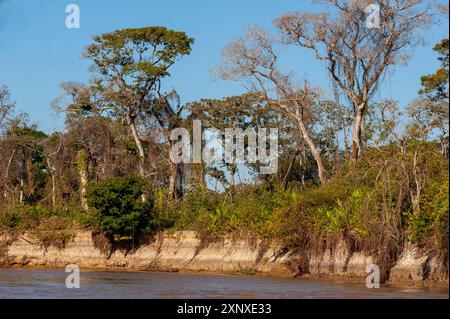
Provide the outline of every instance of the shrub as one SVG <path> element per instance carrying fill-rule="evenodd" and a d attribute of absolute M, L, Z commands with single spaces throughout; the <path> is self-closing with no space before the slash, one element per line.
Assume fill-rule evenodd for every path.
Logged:
<path fill-rule="evenodd" d="M 218 193 L 207 191 L 195 190 L 187 195 L 182 203 L 179 207 L 176 217 L 175 227 L 179 229 L 192 229 L 197 231 L 202 238 L 216 238 L 232 232 L 250 232 L 268 240 L 271 235 L 270 222 L 273 218 L 273 213 L 291 200 L 291 193 L 282 191 L 278 192 L 271 192 L 263 187 L 257 186 L 249 186 L 238 192 L 233 197 L 228 193 Z"/>
<path fill-rule="evenodd" d="M 156 188 L 153 192 L 153 203 L 154 209 L 152 221 L 152 229 L 161 230 L 173 227 L 176 224 L 179 217 L 180 206 L 180 202 L 172 199 L 169 189 L 164 187 Z"/>
<path fill-rule="evenodd" d="M 179 211 L 177 219 L 176 227 L 181 228 L 188 229 L 197 228 L 199 224 L 203 224 L 204 221 L 203 218 L 205 214 L 213 214 L 219 205 L 219 198 L 222 196 L 209 191 L 202 192 L 204 191 L 197 189 L 186 195 L 182 204 L 179 208 Z"/>
<path fill-rule="evenodd" d="M 331 231 L 340 234 L 351 231 L 356 232 L 359 236 L 364 237 L 368 236 L 367 222 L 369 221 L 368 210 L 368 203 L 370 199 L 370 195 L 368 192 L 358 189 L 351 194 L 346 200 L 342 201 L 339 198 L 332 209 L 321 208 L 317 211 L 318 221 L 322 221 L 322 230 L 326 232 Z"/>
<path fill-rule="evenodd" d="M 282 242 L 284 246 L 292 248 L 300 247 L 311 240 L 318 243 L 317 236 L 326 237 L 328 233 L 332 228 L 330 222 L 330 215 L 333 215 L 333 211 L 338 202 L 345 202 L 348 197 L 356 190 L 356 186 L 344 179 L 331 180 L 324 186 L 312 188 L 305 191 L 295 190 L 284 193 L 284 199 L 279 201 L 280 204 L 272 216 L 268 223 L 269 235 L 276 238 Z"/>
<path fill-rule="evenodd" d="M 66 218 L 57 216 L 53 216 L 48 218 L 41 221 L 39 225 L 30 232 L 39 240 L 39 241 L 44 247 L 48 247 L 52 245 L 59 248 L 64 248 L 66 244 L 74 238 L 75 234 L 72 230 L 73 222 Z"/>
<path fill-rule="evenodd" d="M 51 212 L 43 207 L 39 206 L 35 206 L 21 205 L 21 204 L 6 209 L 6 211 L 0 219 L 0 228 L 18 231 L 26 231 L 34 228 L 38 226 L 41 220 L 52 216 Z"/>
<path fill-rule="evenodd" d="M 105 181 L 94 183 L 89 185 L 86 193 L 86 198 L 90 207 L 95 208 L 98 212 L 98 225 L 111 242 L 129 239 L 133 239 L 142 234 L 148 233 L 151 229 L 153 205 L 151 200 L 142 201 L 141 197 L 144 191 L 145 183 L 141 178 L 134 176 L 115 178 Z"/>
<path fill-rule="evenodd" d="M 409 237 L 412 242 L 421 246 L 436 247 L 442 249 L 448 249 L 448 242 L 449 230 L 448 226 L 449 206 L 448 188 L 449 184 L 448 178 L 443 179 L 445 180 L 439 181 L 434 180 L 429 181 L 427 186 L 423 191 L 420 201 L 420 211 L 410 217 L 409 224 Z"/>
<path fill-rule="evenodd" d="M 6 209 L 4 214 L 0 215 L 0 229 L 4 229 L 13 230 L 21 232 L 33 229 L 39 226 L 42 221 L 54 216 L 63 217 L 68 219 L 74 222 L 72 226 L 90 227 L 96 224 L 96 217 L 95 212 L 86 212 L 76 207 L 59 207 L 51 209 L 39 205 L 35 206 L 20 204 Z"/>

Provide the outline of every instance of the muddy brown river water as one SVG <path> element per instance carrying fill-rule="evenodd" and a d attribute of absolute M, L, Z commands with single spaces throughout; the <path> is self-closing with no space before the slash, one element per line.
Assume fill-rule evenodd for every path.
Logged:
<path fill-rule="evenodd" d="M 168 298 L 172 299 L 209 298 L 343 298 L 449 298 L 448 289 L 428 288 L 417 289 L 396 287 L 383 285 L 378 289 L 367 289 L 364 283 L 348 283 L 313 280 L 269 278 L 271 277 L 192 274 L 143 272 L 80 272 L 80 289 L 69 289 L 64 285 L 67 274 L 62 270 L 38 270 L 0 269 L 0 298 L 73 298 L 88 299 L 105 298 L 109 299 L 122 298 Z"/>

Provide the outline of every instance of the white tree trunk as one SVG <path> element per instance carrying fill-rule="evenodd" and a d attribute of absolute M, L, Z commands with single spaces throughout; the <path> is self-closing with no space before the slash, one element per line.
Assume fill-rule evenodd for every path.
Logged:
<path fill-rule="evenodd" d="M 319 178 L 321 185 L 324 185 L 327 181 L 326 177 L 325 176 L 325 171 L 321 158 L 320 154 L 318 152 L 314 143 L 310 137 L 304 124 L 299 118 L 297 121 L 303 137 L 307 144 L 312 154 L 317 166 Z"/>
<path fill-rule="evenodd" d="M 23 187 L 24 189 L 24 180 L 22 177 L 20 180 L 20 188 L 19 201 L 22 205 L 23 202 L 24 194 Z"/>
<path fill-rule="evenodd" d="M 136 127 L 134 119 L 129 115 L 127 115 L 127 121 L 130 128 L 137 147 L 138 148 L 139 156 L 139 165 L 138 163 L 139 175 L 143 178 L 145 178 L 145 153 L 143 145 L 140 137 Z M 146 196 L 145 191 L 141 196 L 142 202 L 146 202 Z"/>
<path fill-rule="evenodd" d="M 361 136 L 362 124 L 363 116 L 365 108 L 365 102 L 357 107 L 355 117 L 353 132 L 352 143 L 352 157 L 354 161 L 358 160 L 361 144 Z"/>
<path fill-rule="evenodd" d="M 139 153 L 139 174 L 141 177 L 145 177 L 145 167 L 144 169 L 145 161 L 145 152 L 143 147 L 142 142 L 138 133 L 135 125 L 134 120 L 133 121 L 129 115 L 128 119 L 128 123 L 129 125 Z"/>
<path fill-rule="evenodd" d="M 52 192 L 52 207 L 55 208 L 56 204 L 56 187 L 55 176 L 55 172 L 51 164 L 50 158 L 48 156 L 47 159 L 47 163 L 48 169 L 49 169 L 51 174 Z"/>
<path fill-rule="evenodd" d="M 83 210 L 88 210 L 88 204 L 85 196 L 88 182 L 88 164 L 87 162 L 88 160 L 86 151 L 82 150 L 79 150 L 77 155 L 77 159 L 78 169 L 80 180 L 80 198 L 81 206 Z"/>
<path fill-rule="evenodd" d="M 7 188 L 10 168 L 13 158 L 16 152 L 16 150 L 14 149 L 9 159 L 6 170 L 5 174 L 4 189 L 4 197 L 6 201 L 8 197 L 8 195 Z"/>

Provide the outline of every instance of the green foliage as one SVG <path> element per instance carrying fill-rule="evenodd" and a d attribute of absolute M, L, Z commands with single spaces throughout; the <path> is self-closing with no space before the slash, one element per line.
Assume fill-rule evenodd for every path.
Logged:
<path fill-rule="evenodd" d="M 434 46 L 433 50 L 440 54 L 438 59 L 441 63 L 441 67 L 433 74 L 422 76 L 421 80 L 423 88 L 418 93 L 427 95 L 433 99 L 433 100 L 448 99 L 449 60 L 449 39 L 444 39 Z"/>
<path fill-rule="evenodd" d="M 38 226 L 32 229 L 31 233 L 34 237 L 38 239 L 40 243 L 46 247 L 52 245 L 59 248 L 64 248 L 66 244 L 70 242 L 75 236 L 75 234 L 73 231 L 73 221 L 65 217 L 56 216 L 52 216 L 48 218 L 41 221 Z"/>
<path fill-rule="evenodd" d="M 289 201 L 289 195 L 281 191 L 273 193 L 266 190 L 262 187 L 246 187 L 246 189 L 236 192 L 235 197 L 228 193 L 217 193 L 210 191 L 195 190 L 187 195 L 182 203 L 177 207 L 177 211 L 173 214 L 175 222 L 174 227 L 178 229 L 192 229 L 197 231 L 204 237 L 216 238 L 228 233 L 244 231 L 249 231 L 262 237 L 266 238 L 270 237 L 271 232 L 268 226 L 273 213 L 276 209 L 281 207 Z"/>
<path fill-rule="evenodd" d="M 71 227 L 93 227 L 96 223 L 96 216 L 91 212 L 85 212 L 76 207 L 61 207 L 53 209 L 49 209 L 43 206 L 17 205 L 9 208 L 5 208 L 5 213 L 0 216 L 0 229 L 17 231 L 21 232 L 31 230 L 39 226 L 44 221 L 50 218 L 57 217 L 65 218 L 72 221 Z"/>
<path fill-rule="evenodd" d="M 336 215 L 338 204 L 346 201 L 349 196 L 356 190 L 355 185 L 348 180 L 341 178 L 335 178 L 322 187 L 316 187 L 303 191 L 292 192 L 289 197 L 291 198 L 288 202 L 275 212 L 270 227 L 272 236 L 280 241 L 287 247 L 296 248 L 303 247 L 307 247 L 314 241 L 318 242 L 316 237 L 326 237 L 330 231 L 335 231 L 341 233 L 340 227 L 333 227 L 329 217 L 333 217 L 337 226 L 337 221 L 342 222 Z"/>
<path fill-rule="evenodd" d="M 426 171 L 426 175 L 423 178 L 423 188 L 421 191 L 419 201 L 419 210 L 408 215 L 408 229 L 409 239 L 418 245 L 433 249 L 448 249 L 448 234 L 449 197 L 448 188 L 449 190 L 448 159 L 443 155 L 432 151 L 433 144 L 431 143 L 420 147 L 424 155 L 418 164 L 421 170 Z"/>
<path fill-rule="evenodd" d="M 14 126 L 6 133 L 10 135 L 29 137 L 35 139 L 42 139 L 48 136 L 43 132 L 39 130 L 38 130 L 36 125 L 31 125 L 33 126 Z"/>
<path fill-rule="evenodd" d="M 219 197 L 217 194 L 203 193 L 201 189 L 196 189 L 196 190 L 186 195 L 181 208 L 180 209 L 179 216 L 177 222 L 177 226 L 180 228 L 187 228 L 192 227 L 196 218 L 202 219 L 201 215 L 207 215 L 211 212 L 215 211 L 215 209 L 219 204 Z"/>
<path fill-rule="evenodd" d="M 449 182 L 448 178 L 440 181 L 430 180 L 422 195 L 420 201 L 421 210 L 417 213 L 411 216 L 409 222 L 409 236 L 411 241 L 416 244 L 422 245 L 427 245 L 432 247 L 436 246 L 442 249 L 448 249 L 449 225 L 448 227 L 449 217 L 449 196 L 448 192 Z"/>
<path fill-rule="evenodd" d="M 305 189 L 272 190 L 265 185 L 237 187 L 235 194 L 196 190 L 187 194 L 183 202 L 170 205 L 161 200 L 162 206 L 158 204 L 158 210 L 169 211 L 174 227 L 178 229 L 192 229 L 198 231 L 202 237 L 216 238 L 234 232 L 248 231 L 263 239 L 280 241 L 287 247 L 295 248 L 316 246 L 330 236 L 343 237 L 353 244 L 370 249 L 377 249 L 388 236 L 396 236 L 403 228 L 408 227 L 412 241 L 418 242 L 431 238 L 445 246 L 445 236 L 448 232 L 448 199 L 446 189 L 449 177 L 445 174 L 448 163 L 445 157 L 438 153 L 434 144 L 418 144 L 411 140 L 406 155 L 402 156 L 398 148 L 391 146 L 375 149 L 367 149 L 365 157 L 356 164 L 351 161 L 342 167 L 342 174 L 334 176 L 326 185 Z M 414 180 L 410 180 L 410 184 L 406 183 L 405 173 L 413 175 L 406 163 L 403 171 L 398 167 L 403 158 L 408 163 L 412 163 L 412 156 L 419 151 L 426 155 L 417 160 L 416 168 L 427 182 L 427 186 L 422 190 L 421 214 L 415 217 L 409 194 L 411 187 L 415 187 Z"/>
<path fill-rule="evenodd" d="M 12 231 L 18 233 L 29 232 L 41 244 L 46 247 L 52 245 L 59 248 L 63 248 L 66 244 L 72 240 L 75 235 L 74 230 L 80 226 L 80 221 L 83 220 L 80 210 L 74 209 L 55 209 L 51 210 L 41 206 L 18 205 L 9 209 L 2 215 L 0 215 L 0 230 Z"/>
<path fill-rule="evenodd" d="M 320 208 L 317 212 L 318 221 L 320 221 L 322 230 L 328 231 L 332 231 L 336 233 L 344 233 L 350 231 L 355 231 L 360 237 L 367 237 L 368 233 L 367 225 L 365 224 L 368 220 L 366 215 L 369 211 L 367 205 L 370 200 L 370 193 L 358 189 L 355 191 L 344 201 L 337 199 L 334 207 L 330 210 L 324 207 Z"/>
<path fill-rule="evenodd" d="M 169 75 L 167 70 L 180 56 L 189 54 L 191 50 L 191 46 L 193 39 L 188 37 L 184 32 L 173 31 L 163 27 L 145 27 L 143 28 L 134 28 L 119 30 L 94 37 L 95 43 L 87 47 L 85 56 L 93 60 L 102 75 L 109 75 L 112 70 L 120 69 L 122 78 L 132 77 L 138 83 L 144 82 L 148 80 L 154 81 Z"/>
<path fill-rule="evenodd" d="M 199 188 L 188 192 L 182 201 L 173 200 L 167 187 L 158 187 L 151 190 L 145 203 L 140 200 L 146 184 L 142 179 L 134 176 L 117 178 L 90 184 L 86 196 L 91 209 L 87 211 L 63 208 L 47 209 L 42 206 L 19 205 L 7 210 L 0 218 L 0 225 L 3 229 L 26 230 L 49 228 L 59 246 L 63 244 L 62 235 L 55 235 L 51 220 L 59 218 L 67 219 L 66 227 L 87 227 L 101 229 L 111 241 L 131 239 L 146 232 L 172 229 L 197 231 L 202 238 L 218 238 L 231 233 L 248 232 L 267 240 L 275 240 L 290 248 L 311 247 L 316 246 L 331 236 L 340 236 L 362 244 L 365 248 L 377 249 L 387 237 L 397 235 L 396 231 L 406 232 L 409 240 L 419 245 L 440 249 L 448 248 L 448 159 L 438 152 L 436 143 L 421 143 L 410 140 L 405 154 L 401 154 L 398 148 L 390 145 L 380 148 L 367 148 L 364 157 L 357 163 L 350 162 L 342 166 L 341 174 L 333 176 L 326 185 L 320 187 L 277 189 L 266 184 L 256 185 L 237 185 L 235 191 L 220 193 Z M 416 187 L 411 164 L 415 153 L 423 154 L 416 161 L 416 172 L 425 183 L 421 190 L 419 210 L 414 211 L 410 196 Z M 43 243 L 49 240 L 41 235 Z M 406 179 L 404 174 L 409 174 L 410 178 Z"/>
<path fill-rule="evenodd" d="M 283 241 L 287 247 L 300 247 L 306 243 L 317 243 L 331 235 L 343 237 L 368 249 L 378 249 L 385 239 L 394 236 L 398 236 L 405 231 L 409 234 L 409 239 L 414 243 L 434 249 L 445 249 L 448 245 L 448 161 L 445 156 L 436 152 L 436 144 L 417 144 L 410 142 L 407 153 L 402 157 L 399 151 L 392 147 L 367 150 L 364 158 L 356 164 L 349 163 L 340 176 L 335 176 L 323 187 L 312 188 L 298 194 L 298 198 L 294 204 L 287 205 L 273 214 L 272 234 L 276 238 Z M 414 152 L 420 152 L 424 154 L 416 162 L 416 173 L 425 184 L 422 190 L 418 212 L 414 213 L 410 197 L 416 189 L 412 164 Z M 405 174 L 409 175 L 411 179 L 405 179 Z M 403 168 L 400 163 L 405 160 Z"/>
<path fill-rule="evenodd" d="M 106 235 L 110 241 L 117 241 L 125 239 L 135 239 L 138 235 L 147 233 L 151 230 L 151 226 L 153 206 L 151 200 L 142 201 L 142 195 L 144 190 L 145 182 L 140 178 L 133 175 L 128 177 L 120 177 L 100 182 L 89 184 L 86 194 L 86 198 L 90 207 L 94 208 L 99 212 L 98 223 L 99 227 Z"/>
<path fill-rule="evenodd" d="M 172 200 L 167 200 L 170 196 L 170 192 L 168 188 L 160 187 L 162 188 L 156 188 L 153 193 L 153 213 L 151 223 L 151 229 L 159 231 L 170 228 L 174 227 L 177 222 L 179 217 L 179 213 L 180 203 L 176 201 Z"/>

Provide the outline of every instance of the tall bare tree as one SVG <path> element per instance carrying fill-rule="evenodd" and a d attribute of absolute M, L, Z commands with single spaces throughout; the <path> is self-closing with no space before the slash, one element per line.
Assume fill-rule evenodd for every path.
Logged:
<path fill-rule="evenodd" d="M 315 117 L 318 93 L 305 82 L 301 87 L 296 85 L 290 75 L 282 73 L 277 64 L 279 59 L 276 50 L 276 40 L 264 31 L 256 27 L 252 27 L 247 30 L 246 36 L 239 38 L 231 43 L 222 52 L 222 65 L 215 70 L 224 79 L 240 81 L 251 91 L 259 93 L 263 99 L 286 114 L 293 121 L 307 145 L 316 163 L 321 184 L 325 184 L 327 179 L 325 169 L 319 152 L 311 136 L 311 132 Z"/>
<path fill-rule="evenodd" d="M 176 91 L 172 91 L 167 94 L 159 94 L 159 98 L 152 102 L 154 107 L 150 111 L 148 115 L 154 116 L 164 137 L 164 143 L 170 147 L 172 147 L 174 143 L 170 138 L 171 131 L 183 125 L 183 121 L 182 114 L 186 106 L 180 103 L 180 98 Z M 184 163 L 174 163 L 168 156 L 167 160 L 170 172 L 169 177 L 169 190 L 172 197 L 177 200 L 182 198 L 184 196 L 185 178 L 185 167 Z"/>
<path fill-rule="evenodd" d="M 379 83 L 387 69 L 395 65 L 406 64 L 409 57 L 409 50 L 422 44 L 421 31 L 430 26 L 436 16 L 433 4 L 428 1 L 420 0 L 326 0 L 322 1 L 330 7 L 330 13 L 288 13 L 275 20 L 275 24 L 281 31 L 287 44 L 294 44 L 313 51 L 316 58 L 327 63 L 327 67 L 332 77 L 353 105 L 354 117 L 352 155 L 354 160 L 358 159 L 361 143 L 361 131 L 365 113 L 374 94 L 377 90 Z M 366 26 L 367 8 L 371 3 L 379 6 L 379 26 L 370 28 Z"/>

